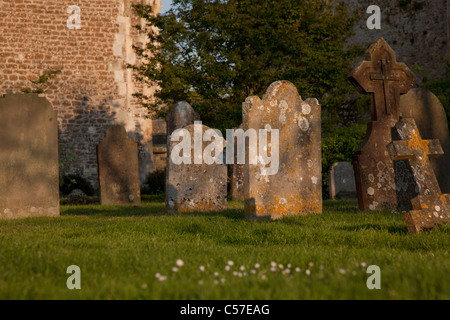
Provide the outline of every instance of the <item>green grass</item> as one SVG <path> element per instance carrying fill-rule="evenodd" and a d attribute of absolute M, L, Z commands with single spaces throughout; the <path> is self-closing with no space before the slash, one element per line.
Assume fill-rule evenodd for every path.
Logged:
<path fill-rule="evenodd" d="M 61 206 L 61 217 L 0 221 L 0 299 L 264 299 L 450 299 L 450 228 L 446 226 L 425 234 L 410 236 L 401 216 L 395 214 L 358 212 L 356 202 L 324 202 L 324 214 L 284 219 L 276 222 L 250 222 L 244 219 L 242 203 L 231 202 L 226 213 L 164 215 L 164 206 L 159 197 L 147 198 L 140 207 L 124 206 Z M 68 290 L 66 268 L 74 264 L 81 268 L 81 290 Z M 378 265 L 381 269 L 381 290 L 369 290 L 365 284 L 370 275 L 365 272 L 369 265 Z M 285 265 L 291 264 L 290 275 L 270 271 L 271 261 Z M 185 262 L 177 273 L 171 272 L 178 258 Z M 239 277 L 232 274 L 243 265 L 248 276 Z M 224 269 L 229 259 L 236 263 L 229 272 Z M 155 278 L 156 272 L 168 277 L 162 282 Z M 249 274 L 255 263 L 261 264 L 254 274 Z M 199 270 L 200 264 L 205 267 L 204 273 Z M 295 267 L 300 267 L 302 272 L 295 272 Z"/>

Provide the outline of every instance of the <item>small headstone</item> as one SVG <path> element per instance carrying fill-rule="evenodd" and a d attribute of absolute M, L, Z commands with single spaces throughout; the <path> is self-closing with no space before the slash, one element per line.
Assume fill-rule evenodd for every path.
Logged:
<path fill-rule="evenodd" d="M 211 129 L 206 126 L 199 124 L 194 124 L 173 132 L 171 137 L 178 137 L 169 141 L 169 151 L 168 164 L 166 180 L 166 209 L 168 213 L 204 212 L 223 211 L 227 209 L 227 165 L 222 162 L 222 164 L 213 163 L 209 165 L 204 159 L 198 159 L 200 153 L 203 157 L 206 147 L 222 142 L 220 149 L 217 156 L 223 158 L 222 152 L 226 145 L 226 141 L 222 138 L 216 139 L 212 142 L 206 142 L 202 139 L 204 134 Z M 175 156 L 185 157 L 190 159 L 189 163 L 177 163 L 173 161 Z M 189 150 L 174 148 L 186 140 L 190 140 L 189 146 Z M 198 146 L 194 141 L 194 138 L 197 133 L 200 137 Z M 195 153 L 195 147 L 199 148 L 198 153 Z M 182 151 L 182 154 L 171 154 Z M 195 160 L 199 160 L 197 165 Z"/>
<path fill-rule="evenodd" d="M 437 224 L 441 224 L 445 222 L 450 223 L 450 195 L 446 194 L 442 194 L 431 164 L 430 159 L 443 155 L 443 150 L 438 140 L 422 140 L 414 119 L 410 118 L 400 119 L 396 126 L 396 129 L 401 140 L 390 143 L 388 147 L 388 151 L 392 158 L 398 160 L 402 160 L 407 159 L 412 167 L 417 191 L 420 194 L 412 200 L 413 209 L 404 215 L 408 230 L 412 234 L 433 229 Z"/>
<path fill-rule="evenodd" d="M 101 140 L 97 147 L 97 152 L 100 192 L 101 204 L 105 205 L 122 204 L 140 204 L 141 200 L 139 175 L 138 154 L 137 145 L 133 138 L 126 133 L 125 128 L 119 125 L 112 125 L 106 132 L 105 138 Z"/>
<path fill-rule="evenodd" d="M 244 201 L 244 165 L 236 163 L 232 165 L 232 169 L 231 190 L 231 199 L 234 201 Z"/>
<path fill-rule="evenodd" d="M 258 165 L 250 164 L 250 161 L 246 161 L 244 167 L 244 179 L 245 211 L 247 218 L 251 220 L 270 219 L 278 219 L 288 216 L 303 215 L 322 212 L 321 119 L 321 108 L 316 99 L 310 99 L 303 101 L 294 85 L 287 81 L 281 81 L 271 84 L 262 100 L 258 97 L 248 97 L 243 106 L 243 126 L 245 131 L 252 129 L 258 131 L 266 129 L 271 139 L 266 151 L 268 156 L 277 149 L 279 150 L 279 165 L 277 174 L 268 175 L 267 170 L 272 164 L 265 161 L 261 155 L 261 148 L 258 157 Z M 277 146 L 274 137 L 274 129 L 278 130 L 279 138 Z M 249 143 L 245 148 L 247 157 L 249 157 Z M 262 143 L 260 138 L 257 145 Z"/>
<path fill-rule="evenodd" d="M 405 64 L 397 62 L 395 53 L 382 37 L 368 51 L 368 61 L 364 61 L 358 65 L 351 75 L 350 80 L 365 93 L 372 93 L 372 120 L 368 125 L 367 135 L 364 144 L 356 154 L 354 160 L 354 166 L 359 207 L 362 210 L 385 210 L 396 211 L 411 208 L 411 200 L 414 195 L 414 179 L 406 161 L 392 161 L 386 149 L 387 145 L 392 141 L 392 131 L 399 118 L 400 95 L 407 93 L 417 79 Z"/>
<path fill-rule="evenodd" d="M 48 100 L 35 94 L 19 94 L 17 95 L 7 95 L 0 99 L 0 218 L 8 219 L 47 216 L 60 216 L 58 145 L 58 138 L 57 115 Z"/>
<path fill-rule="evenodd" d="M 82 190 L 78 189 L 73 189 L 67 197 L 67 201 L 68 205 L 84 205 L 95 204 L 99 203 L 99 201 L 98 197 L 90 197 L 85 194 Z"/>
<path fill-rule="evenodd" d="M 434 94 L 427 90 L 418 88 L 414 88 L 407 94 L 401 96 L 400 103 L 400 113 L 405 118 L 413 118 L 415 121 L 423 139 L 438 139 L 444 151 L 444 155 L 440 157 L 431 160 L 432 165 L 441 189 L 443 193 L 450 193 L 450 139 L 447 118 L 445 111 L 440 101 Z"/>
<path fill-rule="evenodd" d="M 353 168 L 351 164 L 347 162 L 339 162 L 332 165 L 329 176 L 329 183 L 330 199 L 353 199 L 357 197 L 356 192 L 356 188 L 354 172 Z"/>
<path fill-rule="evenodd" d="M 237 138 L 235 138 L 235 142 L 234 147 L 235 145 L 234 161 L 232 165 L 232 173 L 230 191 L 231 189 L 231 199 L 234 201 L 244 201 L 244 165 L 238 163 L 238 159 L 237 154 L 238 150 L 237 145 Z M 242 123 L 238 129 L 243 129 Z"/>

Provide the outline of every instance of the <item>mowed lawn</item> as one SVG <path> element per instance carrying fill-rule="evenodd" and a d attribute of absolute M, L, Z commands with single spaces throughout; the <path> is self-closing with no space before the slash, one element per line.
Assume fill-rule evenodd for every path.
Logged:
<path fill-rule="evenodd" d="M 446 226 L 425 234 L 409 235 L 401 215 L 386 212 L 378 213 L 358 212 L 356 201 L 324 201 L 324 214 L 290 218 L 274 222 L 249 222 L 244 218 L 242 202 L 229 202 L 229 211 L 222 213 L 171 215 L 164 215 L 164 205 L 161 199 L 147 198 L 140 207 L 126 206 L 61 206 L 61 217 L 0 221 L 0 299 L 241 299 L 245 300 L 260 299 L 450 299 L 450 228 Z M 80 266 L 81 273 L 81 290 L 69 290 L 66 285 L 67 268 L 72 265 Z M 381 290 L 368 290 L 366 283 L 369 276 L 366 269 L 371 265 L 378 265 L 381 271 Z M 181 258 L 183 266 L 172 270 Z"/>

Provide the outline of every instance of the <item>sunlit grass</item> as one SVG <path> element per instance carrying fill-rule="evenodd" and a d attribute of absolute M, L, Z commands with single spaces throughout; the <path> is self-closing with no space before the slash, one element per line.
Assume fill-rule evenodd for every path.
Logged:
<path fill-rule="evenodd" d="M 160 197 L 144 198 L 142 206 L 61 206 L 61 217 L 0 221 L 0 299 L 326 299 L 450 299 L 450 258 L 448 252 L 450 245 L 450 228 L 443 227 L 425 234 L 409 235 L 402 217 L 396 214 L 359 212 L 355 201 L 324 202 L 324 214 L 290 218 L 274 222 L 249 222 L 244 218 L 242 202 L 229 202 L 229 211 L 220 213 L 196 213 L 180 215 L 164 215 L 165 209 Z M 78 265 L 81 269 L 81 290 L 68 290 L 66 268 L 71 265 Z M 368 290 L 366 283 L 369 276 L 366 271 L 369 265 L 378 265 L 381 269 L 381 290 Z"/>

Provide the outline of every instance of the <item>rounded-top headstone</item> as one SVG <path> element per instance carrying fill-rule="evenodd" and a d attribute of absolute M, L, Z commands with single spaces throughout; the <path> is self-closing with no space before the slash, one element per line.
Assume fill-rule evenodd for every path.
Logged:
<path fill-rule="evenodd" d="M 58 136 L 57 115 L 51 104 L 46 98 L 40 97 L 36 94 L 14 94 L 0 98 L 0 218 L 8 219 L 43 216 L 59 216 L 60 209 L 59 204 L 59 174 L 58 151 Z"/>
<path fill-rule="evenodd" d="M 195 112 L 191 105 L 185 101 L 175 103 L 174 105 L 166 116 L 167 128 L 167 135 L 171 135 L 173 131 L 183 128 L 195 122 L 200 120 L 199 113 Z"/>
<path fill-rule="evenodd" d="M 438 139 L 444 151 L 444 155 L 431 161 L 442 192 L 445 193 L 450 193 L 450 172 L 449 168 L 450 160 L 450 139 L 447 118 L 443 105 L 435 95 L 429 91 L 424 89 L 416 88 L 411 90 L 408 94 L 401 96 L 400 103 L 400 114 L 405 118 L 414 118 L 422 138 L 426 140 Z"/>

